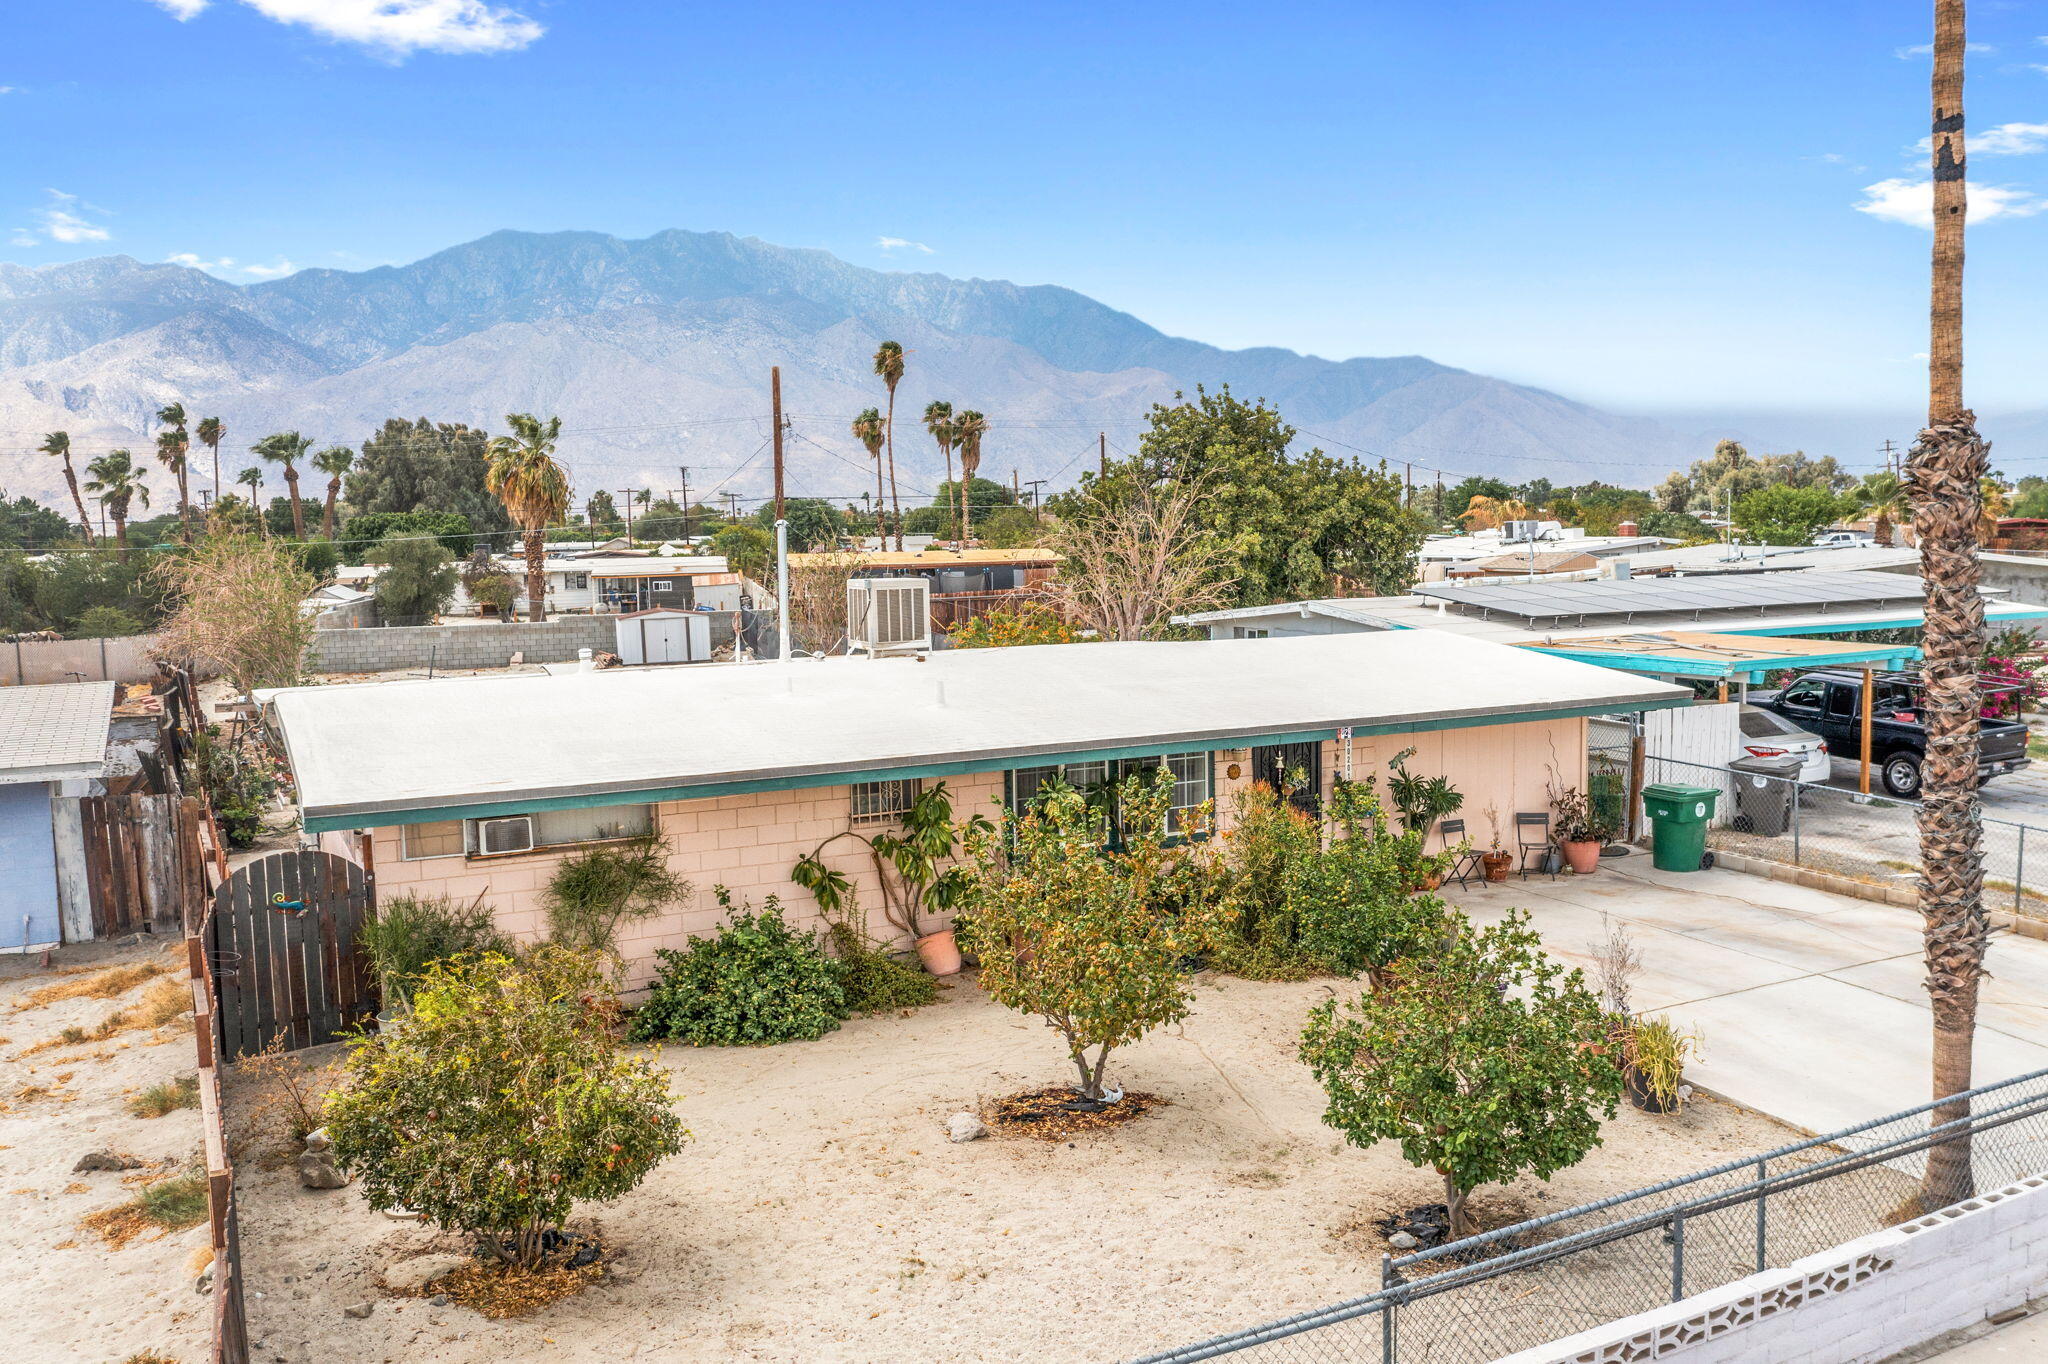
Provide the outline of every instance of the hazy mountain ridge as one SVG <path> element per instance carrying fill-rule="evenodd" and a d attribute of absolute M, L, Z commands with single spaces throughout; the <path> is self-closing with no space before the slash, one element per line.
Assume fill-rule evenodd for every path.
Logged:
<path fill-rule="evenodd" d="M 1663 426 L 1413 356 L 1332 361 L 1269 347 L 1235 352 L 1172 336 L 1068 288 L 862 269 L 822 251 L 676 229 L 634 242 L 590 232 L 496 233 L 407 264 L 357 272 L 317 269 L 254 285 L 233 286 L 195 269 L 116 256 L 38 269 L 0 264 L 0 487 L 48 495 L 61 483 L 55 463 L 28 451 L 43 430 L 68 428 L 78 448 L 146 447 L 146 413 L 172 399 L 227 420 L 236 469 L 251 438 L 271 429 L 298 427 L 317 440 L 356 443 L 388 415 L 499 424 L 509 409 L 561 413 L 565 453 L 583 486 L 671 485 L 677 465 L 691 465 L 696 489 L 723 476 L 734 491 L 766 488 L 766 368 L 780 363 L 797 437 L 789 446 L 795 487 L 840 496 L 871 486 L 871 464 L 845 428 L 855 410 L 883 400 L 868 363 L 876 341 L 893 336 L 913 353 L 898 400 L 897 462 L 907 487 L 925 488 L 943 475 L 938 452 L 913 420 L 932 396 L 989 412 L 988 473 L 1069 480 L 1099 428 L 1127 446 L 1148 404 L 1200 383 L 1269 398 L 1313 440 L 1368 449 L 1424 467 L 1565 479 L 1651 482 L 1698 450 Z"/>

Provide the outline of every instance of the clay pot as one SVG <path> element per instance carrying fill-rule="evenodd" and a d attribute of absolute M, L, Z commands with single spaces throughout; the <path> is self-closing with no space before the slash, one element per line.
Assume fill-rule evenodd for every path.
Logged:
<path fill-rule="evenodd" d="M 1484 879 L 1489 882 L 1499 883 L 1507 881 L 1509 872 L 1513 864 L 1513 858 L 1509 853 L 1502 851 L 1483 854 L 1481 860 Z"/>
<path fill-rule="evenodd" d="M 962 970 L 962 957 L 952 928 L 947 928 L 918 938 L 915 944 L 920 960 L 926 970 L 934 976 L 950 976 Z"/>
<path fill-rule="evenodd" d="M 1565 841 L 1561 844 L 1565 860 L 1575 874 L 1588 875 L 1597 870 L 1601 853 L 1601 842 L 1596 839 L 1578 841 Z"/>

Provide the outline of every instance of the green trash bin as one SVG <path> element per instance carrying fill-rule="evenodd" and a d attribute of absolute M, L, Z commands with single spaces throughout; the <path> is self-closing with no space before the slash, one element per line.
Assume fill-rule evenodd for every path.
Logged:
<path fill-rule="evenodd" d="M 1712 866 L 1711 855 L 1705 851 L 1706 832 L 1721 793 L 1715 788 L 1662 783 L 1645 786 L 1643 793 L 1645 809 L 1652 822 L 1653 865 L 1660 870 L 1690 872 Z"/>

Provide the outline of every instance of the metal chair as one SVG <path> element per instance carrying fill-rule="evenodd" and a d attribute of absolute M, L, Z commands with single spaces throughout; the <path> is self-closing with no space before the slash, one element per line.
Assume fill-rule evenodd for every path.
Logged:
<path fill-rule="evenodd" d="M 1472 875 L 1480 871 L 1480 854 L 1476 849 L 1468 848 L 1464 853 L 1456 857 L 1445 872 L 1445 879 L 1455 880 L 1463 887 L 1468 887 Z M 1439 822 L 1438 829 L 1442 837 L 1442 848 L 1447 851 L 1467 840 L 1466 823 L 1461 819 L 1444 819 Z"/>
<path fill-rule="evenodd" d="M 1548 872 L 1555 881 L 1562 852 L 1556 849 L 1550 834 L 1550 812 L 1515 812 L 1514 819 L 1520 875 L 1525 881 L 1530 870 L 1529 859 L 1532 853 L 1540 854 L 1544 857 L 1537 869 Z M 1528 835 L 1527 830 L 1537 830 L 1539 835 L 1533 842 Z"/>

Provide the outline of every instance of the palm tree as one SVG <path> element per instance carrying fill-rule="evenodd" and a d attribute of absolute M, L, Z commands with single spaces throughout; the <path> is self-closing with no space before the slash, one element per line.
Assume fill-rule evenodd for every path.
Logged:
<path fill-rule="evenodd" d="M 237 482 L 250 488 L 250 505 L 254 512 L 259 538 L 268 538 L 267 522 L 260 498 L 260 491 L 262 483 L 262 469 L 260 465 L 248 467 L 240 471 L 236 477 Z"/>
<path fill-rule="evenodd" d="M 190 441 L 187 429 L 187 415 L 181 403 L 172 402 L 159 409 L 155 417 L 169 429 L 158 434 L 156 457 L 175 474 L 178 491 L 180 536 L 186 543 L 190 542 L 190 506 L 187 469 L 187 457 Z"/>
<path fill-rule="evenodd" d="M 303 541 L 305 537 L 303 514 L 299 493 L 297 461 L 306 457 L 312 444 L 311 440 L 296 431 L 285 431 L 266 436 L 251 446 L 251 451 L 263 459 L 283 466 L 292 518 L 294 540 Z"/>
<path fill-rule="evenodd" d="M 1855 515 L 1874 517 L 1873 538 L 1876 546 L 1892 547 L 1894 520 L 1910 518 L 1911 512 L 1905 484 L 1898 475 L 1889 471 L 1879 471 L 1865 476 L 1858 486 L 1850 490 L 1848 496 Z"/>
<path fill-rule="evenodd" d="M 905 352 L 898 342 L 886 340 L 879 345 L 873 360 L 874 373 L 884 381 L 887 388 L 887 415 L 885 421 L 889 488 L 895 527 L 896 550 L 900 553 L 904 548 L 902 531 L 903 523 L 893 456 L 893 410 L 897 387 L 905 372 Z"/>
<path fill-rule="evenodd" d="M 544 421 L 530 414 L 514 413 L 506 417 L 513 434 L 492 438 L 487 449 L 486 489 L 500 498 L 512 520 L 523 528 L 529 621 L 545 621 L 545 577 L 544 530 L 564 515 L 572 496 L 568 471 L 553 457 L 561 426 L 558 415 Z"/>
<path fill-rule="evenodd" d="M 1966 193 L 1963 87 L 1966 44 L 1964 0 L 1935 0 L 1931 148 L 1934 230 L 1931 267 L 1928 425 L 1908 453 L 1906 473 L 1927 601 L 1923 633 L 1923 719 L 1928 737 L 1918 822 L 1921 851 L 1920 903 L 1932 1020 L 1932 1097 L 1939 1101 L 1967 1091 L 1972 1084 L 1974 1028 L 1988 929 L 1983 907 L 1982 839 L 1977 786 L 1980 716 L 1978 657 L 1984 624 L 1975 532 L 1988 451 L 1963 400 L 1961 334 Z M 1974 1193 L 1970 1142 L 1966 1136 L 1930 1148 L 1919 1196 L 1925 1212 L 1969 1198 Z M 1929 1117 L 1934 1124 L 1961 1120 L 1969 1114 L 1967 1099 L 1937 1105 Z"/>
<path fill-rule="evenodd" d="M 981 461 L 981 445 L 988 428 L 987 419 L 978 411 L 970 409 L 960 413 L 955 424 L 960 453 L 961 475 L 959 486 L 960 518 L 960 539 L 963 549 L 971 534 L 971 522 L 969 493 L 973 479 Z"/>
<path fill-rule="evenodd" d="M 345 446 L 333 446 L 314 454 L 310 460 L 314 468 L 329 476 L 326 492 L 321 533 L 324 538 L 332 540 L 335 532 L 336 507 L 344 476 L 349 472 L 355 457 L 354 450 Z"/>
<path fill-rule="evenodd" d="M 150 503 L 148 489 L 130 451 L 121 448 L 112 450 L 88 463 L 86 489 L 94 493 L 115 525 L 115 537 L 125 553 L 128 549 L 127 520 L 131 503 L 138 500 L 145 509 Z"/>
<path fill-rule="evenodd" d="M 946 481 L 949 485 L 953 481 L 952 462 L 952 451 L 958 435 L 954 420 L 952 404 L 946 401 L 935 401 L 928 403 L 923 415 L 924 425 L 940 448 L 945 462 Z M 950 522 L 952 509 L 949 505 L 948 518 Z"/>
<path fill-rule="evenodd" d="M 851 424 L 852 434 L 862 443 L 875 463 L 877 483 L 875 497 L 875 511 L 878 535 L 878 548 L 886 549 L 887 528 L 883 521 L 884 513 L 883 473 L 882 452 L 886 437 L 885 419 L 877 408 L 871 407 L 862 411 Z"/>
<path fill-rule="evenodd" d="M 59 431 L 47 433 L 39 449 L 41 453 L 62 459 L 64 476 L 78 512 L 85 542 L 89 547 L 94 541 L 90 518 L 87 512 L 71 457 L 71 444 L 68 432 Z"/>
<path fill-rule="evenodd" d="M 202 418 L 195 428 L 195 433 L 198 439 L 209 447 L 212 455 L 214 498 L 218 499 L 223 492 L 219 455 L 219 448 L 227 433 L 225 423 L 218 417 Z"/>

